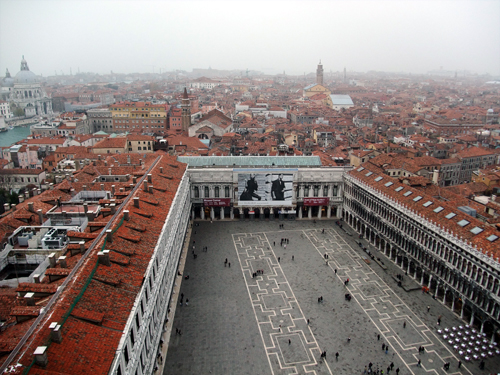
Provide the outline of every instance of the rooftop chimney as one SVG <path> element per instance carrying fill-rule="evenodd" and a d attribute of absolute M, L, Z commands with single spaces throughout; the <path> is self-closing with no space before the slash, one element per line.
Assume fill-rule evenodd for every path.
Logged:
<path fill-rule="evenodd" d="M 106 232 L 106 236 L 107 242 L 112 243 L 113 241 L 113 236 L 112 231 L 111 229 L 107 229 Z"/>
<path fill-rule="evenodd" d="M 10 210 L 10 205 L 9 203 L 5 203 L 4 206 L 5 213 L 6 212 Z"/>
<path fill-rule="evenodd" d="M 147 192 L 148 190 L 148 183 L 145 179 L 143 182 L 144 191 Z"/>
<path fill-rule="evenodd" d="M 104 184 L 100 184 L 100 187 L 101 191 L 104 191 Z"/>
<path fill-rule="evenodd" d="M 43 223 L 43 213 L 42 209 L 38 209 L 37 211 L 40 223 L 41 226 Z"/>
<path fill-rule="evenodd" d="M 87 215 L 87 219 L 90 223 L 91 222 L 94 220 L 94 212 L 91 210 L 89 210 L 86 215 Z"/>
<path fill-rule="evenodd" d="M 111 193 L 113 197 L 115 194 L 115 185 L 112 185 L 111 188 Z"/>
<path fill-rule="evenodd" d="M 99 264 L 104 264 L 102 265 L 110 266 L 110 259 L 109 254 L 110 250 L 105 250 L 101 252 L 98 252 L 98 258 Z"/>
<path fill-rule="evenodd" d="M 60 267 L 63 268 L 67 268 L 67 265 L 66 256 L 60 256 L 58 260 L 59 260 Z"/>
<path fill-rule="evenodd" d="M 35 363 L 40 366 L 45 367 L 48 363 L 47 350 L 48 346 L 40 346 L 38 347 L 37 347 L 33 354 L 34 354 L 35 358 Z"/>
<path fill-rule="evenodd" d="M 33 202 L 29 202 L 28 204 L 28 208 L 29 212 L 35 213 L 33 212 L 35 212 L 34 209 L 34 204 Z"/>
<path fill-rule="evenodd" d="M 160 167 L 160 173 L 163 173 L 163 167 Z"/>
<path fill-rule="evenodd" d="M 141 198 L 137 197 L 134 197 L 133 199 L 134 203 L 134 207 L 139 208 L 139 199 Z"/>
<path fill-rule="evenodd" d="M 130 219 L 129 210 L 124 210 L 124 219 L 127 221 L 131 220 Z"/>
<path fill-rule="evenodd" d="M 84 213 L 86 214 L 88 211 L 88 204 L 86 203 L 83 204 Z"/>
<path fill-rule="evenodd" d="M 150 185 L 149 188 L 149 193 L 152 194 L 153 194 L 153 185 Z"/>
<path fill-rule="evenodd" d="M 148 182 L 151 183 L 152 183 L 152 174 L 148 174 L 147 177 Z"/>
<path fill-rule="evenodd" d="M 137 182 L 137 177 L 135 176 L 133 176 L 133 184 L 136 184 Z"/>
<path fill-rule="evenodd" d="M 27 306 L 35 306 L 34 295 L 34 293 L 33 292 L 29 292 L 24 295 L 24 298 L 27 303 Z"/>
<path fill-rule="evenodd" d="M 48 257 L 50 266 L 50 268 L 55 268 L 56 266 L 56 260 L 55 255 L 56 255 L 55 253 L 51 253 Z"/>
<path fill-rule="evenodd" d="M 62 338 L 61 325 L 58 325 L 57 322 L 52 322 L 49 327 L 50 330 L 51 328 L 51 338 L 53 342 L 60 343 L 62 342 Z"/>
<path fill-rule="evenodd" d="M 41 280 L 40 275 L 41 274 L 34 274 L 33 277 L 33 282 L 36 283 L 40 283 Z"/>

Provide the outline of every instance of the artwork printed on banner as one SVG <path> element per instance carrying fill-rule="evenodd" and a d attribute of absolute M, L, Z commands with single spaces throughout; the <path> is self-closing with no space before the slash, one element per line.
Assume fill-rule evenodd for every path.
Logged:
<path fill-rule="evenodd" d="M 238 180 L 239 204 L 247 205 L 260 206 L 287 205 L 292 205 L 293 187 L 293 174 L 289 173 L 238 173 Z"/>

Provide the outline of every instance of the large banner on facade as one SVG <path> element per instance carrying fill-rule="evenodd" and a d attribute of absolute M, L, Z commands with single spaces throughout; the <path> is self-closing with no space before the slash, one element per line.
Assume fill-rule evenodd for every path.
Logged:
<path fill-rule="evenodd" d="M 266 172 L 258 169 L 259 173 L 238 173 L 238 205 L 243 206 L 254 206 L 252 207 L 266 206 L 270 207 L 277 206 L 291 206 L 293 195 L 293 182 L 294 174 L 289 171 L 282 171 L 270 170 Z"/>
<path fill-rule="evenodd" d="M 316 197 L 312 198 L 304 198 L 303 200 L 304 206 L 327 206 L 329 203 L 329 198 L 327 197 Z"/>
<path fill-rule="evenodd" d="M 226 207 L 230 206 L 230 198 L 206 198 L 203 200 L 205 208 L 206 207 Z"/>

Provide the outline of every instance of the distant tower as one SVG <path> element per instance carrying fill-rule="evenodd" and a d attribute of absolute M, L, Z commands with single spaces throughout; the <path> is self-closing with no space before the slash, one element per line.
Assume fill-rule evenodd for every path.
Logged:
<path fill-rule="evenodd" d="M 187 92 L 186 88 L 184 88 L 183 99 L 182 97 L 181 106 L 181 124 L 182 130 L 188 134 L 189 127 L 191 124 L 191 112 L 190 103 Z"/>
<path fill-rule="evenodd" d="M 344 83 L 347 83 L 347 81 L 346 68 L 344 67 L 343 79 Z"/>
<path fill-rule="evenodd" d="M 316 83 L 320 85 L 323 85 L 323 67 L 320 59 L 320 61 L 317 68 L 316 77 Z"/>

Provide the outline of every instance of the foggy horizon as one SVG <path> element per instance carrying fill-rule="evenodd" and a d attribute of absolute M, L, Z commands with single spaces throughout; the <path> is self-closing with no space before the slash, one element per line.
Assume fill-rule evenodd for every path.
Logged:
<path fill-rule="evenodd" d="M 0 77 L 8 70 L 13 77 L 18 73 L 23 54 L 34 74 L 48 76 L 84 72 L 103 74 L 116 73 L 155 73 L 180 70 L 190 72 L 194 69 L 257 71 L 267 74 L 301 75 L 313 73 L 320 59 L 326 74 L 345 70 L 353 72 L 381 71 L 422 74 L 438 69 L 500 76 L 500 34 L 497 23 L 500 18 L 500 2 L 487 0 L 473 1 L 256 1 L 82 1 L 78 0 L 52 1 L 0 0 Z"/>

